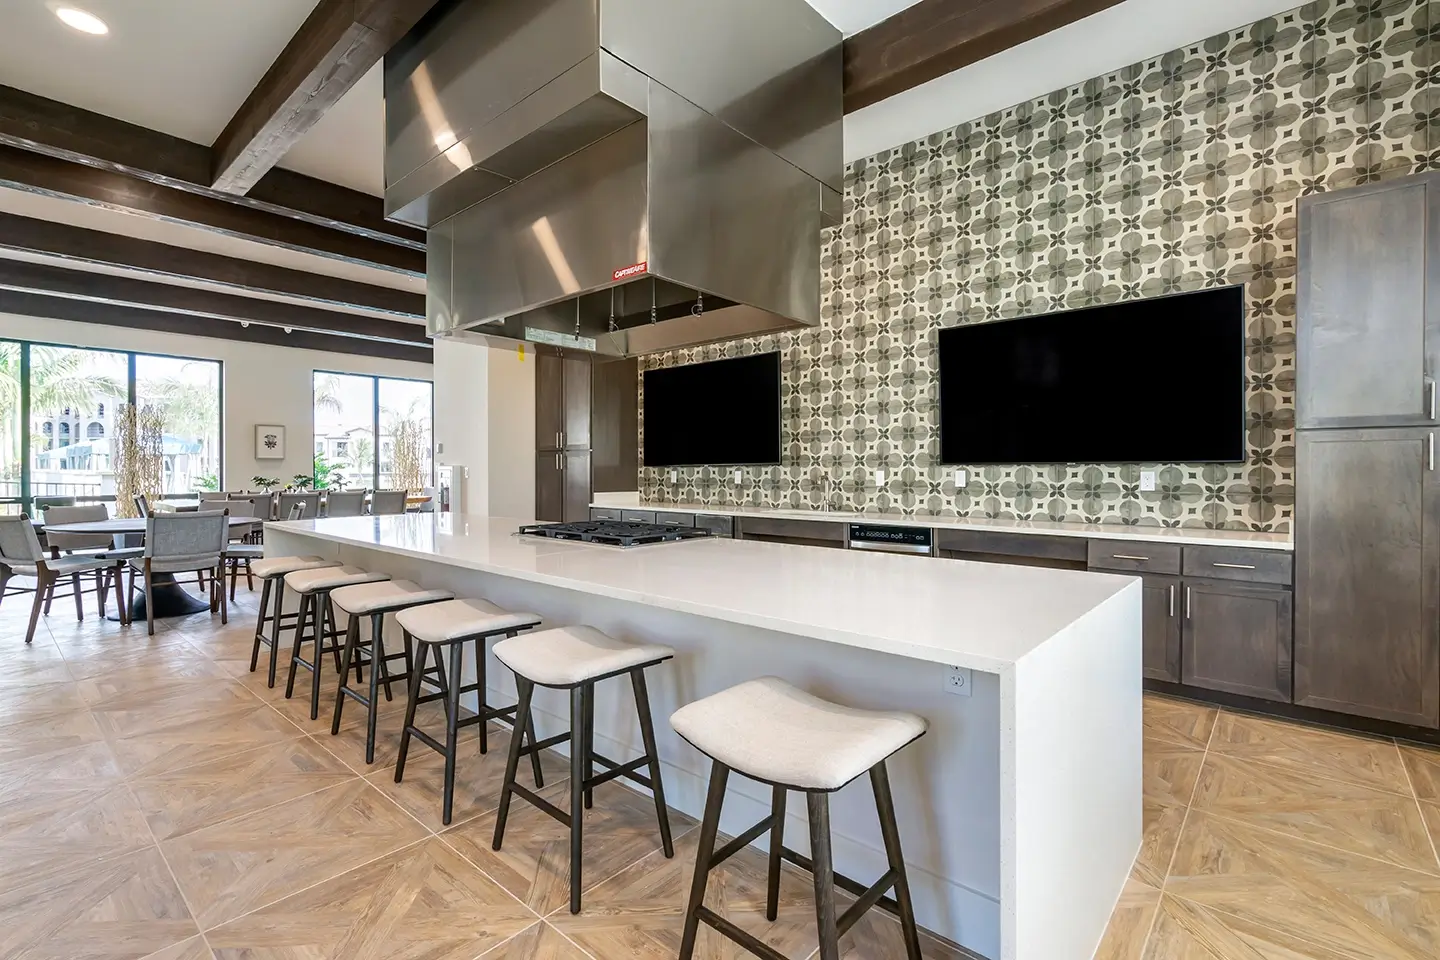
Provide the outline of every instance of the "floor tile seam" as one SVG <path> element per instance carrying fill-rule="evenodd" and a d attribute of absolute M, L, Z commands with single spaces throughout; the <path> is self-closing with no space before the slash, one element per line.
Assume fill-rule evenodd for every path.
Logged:
<path fill-rule="evenodd" d="M 179 878 L 144 815 L 142 806 L 127 782 L 122 785 L 128 791 L 135 808 L 141 812 L 141 819 L 153 846 L 184 905 L 195 930 L 203 936 L 198 915 L 186 892 L 180 883 Z M 190 936 L 175 942 L 181 943 Z"/>
<path fill-rule="evenodd" d="M 1297 940 L 1306 945 L 1311 945 L 1343 954 L 1351 960 L 1378 960 L 1374 954 L 1352 952 L 1335 944 L 1332 939 L 1323 939 L 1303 933 L 1282 930 L 1270 924 L 1260 923 L 1254 919 L 1213 904 L 1191 898 L 1178 893 L 1167 891 L 1162 896 L 1162 901 L 1166 896 L 1183 902 L 1201 910 L 1217 914 L 1224 918 L 1242 924 L 1275 933 L 1288 940 Z"/>
<path fill-rule="evenodd" d="M 615 878 L 653 856 L 658 855 L 667 860 L 672 858 L 664 858 L 663 846 L 642 856 L 602 879 L 582 889 L 582 895 L 593 890 Z M 698 829 L 698 823 L 688 827 L 677 833 L 672 833 L 672 846 L 676 844 L 682 839 Z M 563 910 L 568 909 L 568 904 L 563 904 L 543 915 L 547 920 Z"/>
<path fill-rule="evenodd" d="M 558 927 L 550 923 L 542 917 L 541 922 L 542 926 L 554 932 L 568 943 L 584 957 L 590 960 L 604 960 L 604 958 L 599 958 L 583 947 L 571 937 Z"/>
<path fill-rule="evenodd" d="M 357 778 L 384 799 L 388 803 L 392 805 L 417 824 L 431 837 L 439 836 L 439 833 L 382 790 L 362 774 Z"/>
<path fill-rule="evenodd" d="M 1436 846 L 1435 831 L 1431 830 L 1429 821 L 1426 817 L 1424 806 L 1419 797 L 1402 749 L 1398 740 L 1394 741 L 1397 753 L 1414 801 L 1422 825 L 1430 841 L 1431 852 L 1435 857 L 1436 866 L 1440 869 L 1440 846 Z"/>
<path fill-rule="evenodd" d="M 531 913 L 543 923 L 545 917 L 518 896 L 505 887 L 503 883 L 472 858 L 468 856 L 447 838 L 445 832 L 433 834 L 444 846 L 500 889 Z"/>
<path fill-rule="evenodd" d="M 215 753 L 190 763 L 164 771 L 163 773 L 182 772 L 203 764 L 218 760 L 232 758 L 241 754 L 297 739 L 305 734 L 287 735 L 278 740 L 256 746 L 249 746 L 233 751 Z M 137 734 L 126 737 L 109 738 L 101 731 L 101 740 L 107 747 L 112 748 L 119 742 L 143 738 L 149 734 Z M 122 778 L 127 782 L 138 779 L 144 779 L 148 776 L 143 773 L 123 773 Z M 151 774 L 150 776 L 159 776 L 164 774 Z"/>
<path fill-rule="evenodd" d="M 165 841 L 176 840 L 205 829 L 224 825 L 248 816 L 257 815 L 286 804 L 312 797 L 331 788 L 345 785 L 354 779 L 360 779 L 353 776 L 347 780 L 329 784 L 283 800 L 250 810 L 235 813 L 165 837 Z M 133 788 L 141 778 L 126 783 Z M 164 842 L 157 839 L 157 843 Z"/>
<path fill-rule="evenodd" d="M 1311 776 L 1315 778 L 1408 799 L 1413 797 L 1413 790 L 1408 792 L 1330 775 L 1307 766 L 1290 765 L 1261 758 L 1235 755 L 1221 750 L 1214 751 L 1217 757 L 1241 762 L 1258 764 L 1265 768 L 1305 776 Z M 1207 757 L 1212 751 L 1207 750 Z"/>

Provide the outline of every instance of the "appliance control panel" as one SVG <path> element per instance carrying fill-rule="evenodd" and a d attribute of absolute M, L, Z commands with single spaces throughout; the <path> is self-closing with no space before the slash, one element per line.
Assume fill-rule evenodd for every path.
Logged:
<path fill-rule="evenodd" d="M 933 532 L 930 528 L 866 524 L 849 524 L 848 543 L 850 548 L 905 553 L 930 554 L 933 547 Z"/>

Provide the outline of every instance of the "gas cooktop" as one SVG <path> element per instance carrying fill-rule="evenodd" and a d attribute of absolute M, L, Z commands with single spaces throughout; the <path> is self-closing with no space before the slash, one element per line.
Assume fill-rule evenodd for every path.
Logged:
<path fill-rule="evenodd" d="M 690 527 L 663 526 L 658 524 L 629 521 L 585 521 L 581 522 L 537 524 L 521 526 L 517 534 L 622 547 L 671 542 L 713 536 L 713 532 L 707 529 Z"/>

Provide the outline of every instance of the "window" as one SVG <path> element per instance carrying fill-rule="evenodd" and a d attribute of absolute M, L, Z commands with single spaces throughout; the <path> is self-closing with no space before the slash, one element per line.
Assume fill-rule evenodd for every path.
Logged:
<path fill-rule="evenodd" d="M 81 501 L 115 501 L 117 484 L 112 461 L 114 432 L 107 416 L 129 402 L 151 407 L 157 415 L 164 482 L 160 495 L 190 493 L 202 477 L 218 478 L 220 468 L 220 363 L 17 341 L 0 341 L 0 512 L 29 511 L 36 496 L 69 496 Z"/>
<path fill-rule="evenodd" d="M 420 490 L 433 484 L 433 386 L 430 382 L 316 371 L 314 382 L 314 412 L 317 485 L 332 487 Z"/>

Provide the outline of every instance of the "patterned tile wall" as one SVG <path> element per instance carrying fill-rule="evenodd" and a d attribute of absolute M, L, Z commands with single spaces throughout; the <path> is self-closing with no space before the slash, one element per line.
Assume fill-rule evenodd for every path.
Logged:
<path fill-rule="evenodd" d="M 828 495 L 836 506 L 892 513 L 1289 530 L 1294 500 L 1294 418 L 1296 207 L 1299 196 L 1440 168 L 1440 0 L 1321 0 L 853 163 L 847 171 L 844 222 L 825 236 L 822 325 L 815 329 L 643 358 L 645 368 L 779 349 L 783 358 L 783 467 L 745 469 L 739 485 L 723 470 L 642 471 L 639 485 L 646 500 L 818 508 Z M 938 328 L 1244 282 L 1247 300 L 1247 462 L 1233 465 L 1158 464 L 1157 490 L 1139 491 L 1140 466 L 1036 465 L 974 467 L 958 490 L 952 468 L 939 466 L 934 336 Z M 1112 344 L 1133 357 L 1136 403 L 1162 402 L 1167 361 L 1140 342 Z M 888 475 L 879 489 L 868 479 L 877 467 Z"/>

